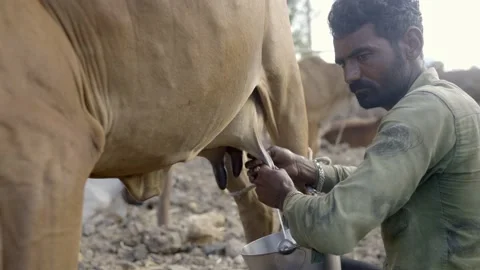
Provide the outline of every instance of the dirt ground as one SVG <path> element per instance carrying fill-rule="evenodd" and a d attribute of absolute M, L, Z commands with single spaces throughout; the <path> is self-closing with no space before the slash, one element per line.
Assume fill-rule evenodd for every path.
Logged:
<path fill-rule="evenodd" d="M 243 231 L 235 203 L 231 196 L 217 188 L 210 165 L 205 159 L 198 158 L 174 168 L 175 178 L 171 197 L 170 224 L 166 227 L 157 227 L 155 211 L 152 207 L 155 203 L 155 198 L 140 207 L 128 206 L 127 217 L 123 219 L 110 215 L 98 215 L 84 224 L 79 257 L 79 269 L 110 269 L 115 270 L 130 269 L 167 270 L 210 269 L 227 270 L 248 269 L 239 253 L 245 243 Z M 378 227 L 366 236 L 353 251 L 345 256 L 381 266 L 385 255 Z M 344 145 L 334 147 L 323 142 L 322 155 L 328 155 L 335 164 L 357 165 L 363 157 L 364 149 L 350 149 Z"/>

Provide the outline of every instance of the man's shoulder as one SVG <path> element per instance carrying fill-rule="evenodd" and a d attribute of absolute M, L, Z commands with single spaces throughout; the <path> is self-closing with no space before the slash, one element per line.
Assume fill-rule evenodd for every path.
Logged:
<path fill-rule="evenodd" d="M 449 105 L 448 96 L 448 88 L 441 86 L 425 85 L 412 90 L 408 93 L 385 115 L 384 119 L 395 118 L 403 116 L 408 117 L 424 117 L 428 114 L 441 112 L 445 113 L 449 112 L 453 113 Z"/>
<path fill-rule="evenodd" d="M 455 84 L 445 80 L 439 79 L 428 83 L 430 84 L 423 85 L 415 89 L 408 93 L 405 97 L 408 97 L 409 95 L 422 94 L 427 94 L 434 95 L 442 99 L 455 97 L 466 100 L 470 99 L 474 100 L 462 89 Z"/>
<path fill-rule="evenodd" d="M 425 85 L 411 91 L 400 100 L 382 119 L 380 125 L 381 127 L 385 127 L 390 124 L 400 123 L 418 131 L 427 128 L 426 121 L 430 124 L 433 123 L 451 123 L 454 127 L 455 112 L 445 94 L 440 92 L 447 91 L 446 88 L 430 85 Z"/>
<path fill-rule="evenodd" d="M 448 81 L 440 79 L 414 89 L 402 98 L 394 108 L 407 108 L 414 107 L 417 112 L 420 113 L 432 116 L 435 114 L 445 115 L 446 114 L 451 114 L 455 117 L 476 113 L 480 113 L 480 107 L 476 101 L 464 91 L 456 85 Z"/>

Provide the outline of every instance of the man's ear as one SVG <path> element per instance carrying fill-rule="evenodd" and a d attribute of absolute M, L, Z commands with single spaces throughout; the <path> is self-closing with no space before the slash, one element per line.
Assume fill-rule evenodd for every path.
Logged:
<path fill-rule="evenodd" d="M 405 55 L 408 60 L 413 60 L 417 59 L 421 56 L 423 48 L 424 43 L 423 34 L 421 30 L 417 27 L 412 26 L 407 29 L 407 30 L 402 40 L 405 50 Z"/>

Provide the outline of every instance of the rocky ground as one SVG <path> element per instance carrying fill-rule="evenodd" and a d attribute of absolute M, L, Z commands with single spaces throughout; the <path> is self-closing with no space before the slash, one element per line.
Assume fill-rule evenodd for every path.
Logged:
<path fill-rule="evenodd" d="M 113 215 L 97 215 L 84 224 L 79 257 L 79 269 L 110 269 L 114 270 L 131 269 L 167 270 L 210 269 L 226 270 L 247 269 L 239 250 L 245 245 L 243 232 L 235 203 L 231 196 L 217 188 L 210 165 L 201 157 L 190 162 L 174 167 L 175 180 L 171 197 L 170 224 L 166 227 L 157 227 L 155 211 L 151 206 L 155 204 L 155 199 L 141 207 L 128 206 L 126 218 L 120 219 Z M 352 252 L 345 256 L 381 266 L 384 258 L 384 250 L 378 227 L 364 238 Z M 322 154 L 329 156 L 335 164 L 357 165 L 363 157 L 364 149 L 350 149 L 344 145 L 334 146 L 323 146 Z"/>

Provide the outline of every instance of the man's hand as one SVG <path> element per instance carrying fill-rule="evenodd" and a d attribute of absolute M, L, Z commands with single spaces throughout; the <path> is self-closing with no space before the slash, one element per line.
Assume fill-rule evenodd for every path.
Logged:
<path fill-rule="evenodd" d="M 313 162 L 300 155 L 298 155 L 285 148 L 280 147 L 276 146 L 272 146 L 266 151 L 271 157 L 274 163 L 277 167 L 286 171 L 300 191 L 305 192 L 305 186 L 315 186 L 317 181 L 317 170 Z M 260 166 L 263 162 L 254 158 L 250 155 L 248 156 L 253 159 L 245 163 L 245 167 L 251 171 L 252 168 Z"/>
<path fill-rule="evenodd" d="M 262 165 L 250 167 L 248 172 L 251 182 L 256 185 L 256 192 L 260 201 L 268 206 L 282 210 L 285 198 L 290 191 L 296 190 L 292 180 L 284 169 L 270 169 L 267 165 L 261 164 Z"/>

